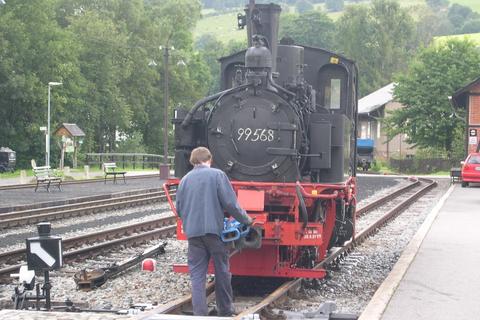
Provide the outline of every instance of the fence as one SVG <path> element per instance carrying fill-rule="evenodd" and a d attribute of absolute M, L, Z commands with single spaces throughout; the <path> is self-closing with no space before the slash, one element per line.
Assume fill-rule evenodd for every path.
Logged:
<path fill-rule="evenodd" d="M 460 167 L 460 160 L 436 159 L 422 159 L 414 158 L 412 159 L 390 159 L 389 162 L 391 168 L 396 171 L 400 173 L 427 173 L 425 174 L 441 171 L 449 171 L 453 167 Z"/>
<path fill-rule="evenodd" d="M 133 169 L 139 168 L 145 169 L 147 168 L 158 169 L 159 165 L 163 163 L 163 155 L 148 154 L 132 153 L 87 153 L 86 156 L 85 163 L 91 167 L 98 165 L 99 169 L 104 162 L 115 162 L 117 166 L 122 168 L 129 167 L 133 167 Z M 168 156 L 168 163 L 172 169 L 174 162 L 174 156 Z"/>

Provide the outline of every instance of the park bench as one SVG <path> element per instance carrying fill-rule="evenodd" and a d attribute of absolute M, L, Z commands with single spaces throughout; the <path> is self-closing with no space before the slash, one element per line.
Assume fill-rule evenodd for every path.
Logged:
<path fill-rule="evenodd" d="M 33 172 L 36 180 L 36 184 L 35 191 L 36 192 L 39 186 L 43 186 L 46 188 L 47 192 L 50 192 L 50 188 L 52 185 L 58 187 L 59 191 L 62 191 L 61 187 L 62 179 L 61 177 L 55 176 L 55 175 L 51 169 L 50 166 L 46 166 L 36 167 L 37 166 L 33 167 Z"/>
<path fill-rule="evenodd" d="M 104 178 L 104 184 L 106 184 L 107 177 L 109 176 L 113 176 L 113 183 L 116 184 L 117 180 L 117 178 L 116 180 L 117 175 L 122 175 L 124 183 L 126 183 L 125 177 L 126 171 L 116 171 L 117 167 L 115 163 L 103 163 L 103 168 L 105 177 Z"/>

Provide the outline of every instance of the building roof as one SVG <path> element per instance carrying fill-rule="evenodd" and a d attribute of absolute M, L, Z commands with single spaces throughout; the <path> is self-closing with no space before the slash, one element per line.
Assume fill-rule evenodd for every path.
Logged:
<path fill-rule="evenodd" d="M 6 153 L 16 152 L 11 149 L 7 147 L 0 147 L 0 152 L 8 152 Z"/>
<path fill-rule="evenodd" d="M 463 94 L 467 93 L 474 87 L 480 83 L 480 77 L 479 77 L 465 86 L 457 90 L 452 96 L 452 101 L 454 106 L 457 107 L 466 107 L 467 102 L 466 98 Z"/>
<path fill-rule="evenodd" d="M 55 132 L 55 134 L 59 133 L 60 131 L 64 131 L 61 129 L 65 129 L 70 136 L 75 137 L 81 137 L 85 136 L 85 134 L 76 124 L 66 123 L 62 123 L 62 124 Z"/>
<path fill-rule="evenodd" d="M 390 83 L 384 87 L 377 90 L 362 98 L 358 102 L 358 114 L 367 114 L 381 107 L 387 103 L 393 101 L 393 90 L 396 83 Z"/>

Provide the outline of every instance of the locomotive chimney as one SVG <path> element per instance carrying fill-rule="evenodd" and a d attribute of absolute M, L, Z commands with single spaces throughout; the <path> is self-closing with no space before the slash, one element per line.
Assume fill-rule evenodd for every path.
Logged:
<path fill-rule="evenodd" d="M 279 18 L 281 10 L 281 6 L 274 4 L 255 4 L 255 0 L 250 0 L 249 4 L 246 9 L 247 24 L 248 46 L 253 47 L 254 45 L 252 37 L 255 35 L 262 35 L 268 41 L 267 48 L 271 51 L 272 59 L 272 72 L 276 71 L 277 48 L 278 42 Z"/>

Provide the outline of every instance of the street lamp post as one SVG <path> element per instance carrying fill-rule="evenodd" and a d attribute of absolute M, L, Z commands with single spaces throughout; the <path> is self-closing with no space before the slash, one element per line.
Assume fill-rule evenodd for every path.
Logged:
<path fill-rule="evenodd" d="M 164 77 L 164 125 L 163 123 L 164 129 L 164 136 L 163 138 L 164 142 L 163 151 L 163 155 L 164 165 L 166 165 L 168 170 L 168 112 L 169 90 L 169 49 L 167 45 L 164 48 Z"/>
<path fill-rule="evenodd" d="M 51 87 L 54 86 L 58 86 L 63 84 L 60 82 L 49 82 L 48 85 L 48 114 L 47 133 L 46 154 L 46 166 L 50 166 L 50 140 L 51 130 L 50 126 L 51 118 Z"/>
<path fill-rule="evenodd" d="M 170 46 L 159 46 L 159 49 L 163 51 L 164 78 L 164 95 L 163 126 L 163 162 L 160 166 L 160 178 L 165 179 L 169 177 L 168 149 L 168 122 L 169 110 L 168 106 L 169 100 L 169 62 L 170 50 L 175 50 L 174 46 Z M 187 65 L 182 59 L 177 64 L 177 66 L 184 67 Z M 149 66 L 155 67 L 157 66 L 156 61 L 152 60 L 149 62 Z"/>
<path fill-rule="evenodd" d="M 159 49 L 163 51 L 164 77 L 164 95 L 163 130 L 163 162 L 160 166 L 160 179 L 167 179 L 169 176 L 168 151 L 168 117 L 169 87 L 169 50 L 175 48 L 167 46 L 160 46 Z"/>

